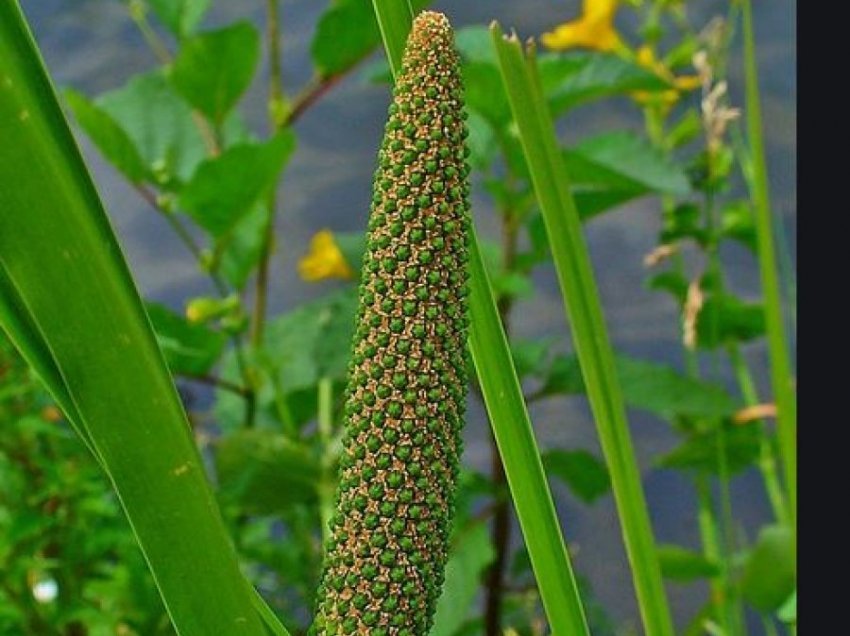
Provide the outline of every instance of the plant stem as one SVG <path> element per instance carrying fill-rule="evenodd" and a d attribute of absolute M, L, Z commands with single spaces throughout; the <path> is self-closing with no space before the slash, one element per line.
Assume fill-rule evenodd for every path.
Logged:
<path fill-rule="evenodd" d="M 291 125 L 296 121 L 316 102 L 323 96 L 337 83 L 345 76 L 345 72 L 324 77 L 314 77 L 293 99 L 287 116 L 285 120 L 285 125 Z"/>
<path fill-rule="evenodd" d="M 792 531 L 796 534 L 797 506 L 797 408 L 793 374 L 786 343 L 785 328 L 783 320 L 781 292 L 776 270 L 776 252 L 774 243 L 763 133 L 751 1 L 742 0 L 744 42 L 747 130 L 752 157 L 753 183 L 752 197 L 754 202 L 759 264 L 765 304 L 765 312 L 772 387 L 778 411 L 777 418 L 778 437 L 788 499 Z"/>
<path fill-rule="evenodd" d="M 698 520 L 703 553 L 708 559 L 722 566 L 723 559 L 719 537 L 718 526 L 711 489 L 710 480 L 706 474 L 698 474 L 695 479 L 698 498 Z M 710 586 L 715 618 L 724 624 L 724 631 L 731 635 L 731 630 L 727 622 L 725 607 L 727 603 L 727 594 L 724 583 L 724 578 L 722 568 L 720 575 L 710 578 Z"/>
<path fill-rule="evenodd" d="M 133 184 L 134 188 L 151 207 L 164 218 L 187 249 L 192 255 L 202 271 L 207 274 L 220 297 L 227 297 L 231 292 L 227 284 L 218 273 L 211 270 L 205 266 L 205 260 L 201 249 L 177 216 L 166 210 L 159 204 L 156 193 L 142 184 Z M 242 340 L 240 334 L 233 334 L 231 338 L 239 372 L 244 384 L 245 411 L 245 421 L 247 426 L 252 426 L 255 415 L 256 393 L 253 387 Z"/>
<path fill-rule="evenodd" d="M 789 515 L 786 502 L 777 468 L 774 445 L 767 433 L 765 423 L 761 421 L 747 424 L 760 427 L 759 468 L 762 474 L 767 494 L 775 517 L 779 522 L 790 522 Z M 759 400 L 753 379 L 746 362 L 737 345 L 731 344 L 728 348 L 728 352 L 742 395 L 747 406 L 752 406 L 758 404 Z"/>
<path fill-rule="evenodd" d="M 257 350 L 262 346 L 266 319 L 270 263 L 275 241 L 275 225 L 277 206 L 276 188 L 273 187 L 267 199 L 268 215 L 255 284 L 254 309 L 251 322 L 251 344 Z M 281 48 L 278 0 L 267 0 L 267 37 L 269 41 L 269 86 L 268 111 L 271 134 L 274 135 L 284 125 L 284 119 L 280 116 L 283 99 L 280 54 Z"/>

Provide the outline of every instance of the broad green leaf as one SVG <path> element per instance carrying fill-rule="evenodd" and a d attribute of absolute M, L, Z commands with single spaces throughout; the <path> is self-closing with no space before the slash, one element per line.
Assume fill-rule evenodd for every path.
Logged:
<path fill-rule="evenodd" d="M 615 362 L 626 403 L 630 407 L 648 411 L 666 419 L 682 416 L 693 418 L 717 418 L 731 415 L 738 406 L 734 399 L 719 385 L 688 377 L 668 366 L 652 362 L 616 355 Z M 578 360 L 575 356 L 556 356 L 546 373 L 542 393 L 547 394 L 572 394 L 584 392 L 584 384 Z"/>
<path fill-rule="evenodd" d="M 697 340 L 699 347 L 707 349 L 714 349 L 732 342 L 750 341 L 765 334 L 765 321 L 764 306 L 760 303 L 749 303 L 727 294 L 712 294 L 705 301 L 697 317 Z"/>
<path fill-rule="evenodd" d="M 745 565 L 741 585 L 741 592 L 744 598 L 757 609 L 765 613 L 773 612 L 779 609 L 795 591 L 796 583 L 795 542 L 794 533 L 786 526 L 773 525 L 762 529 Z"/>
<path fill-rule="evenodd" d="M 659 273 L 649 278 L 646 283 L 648 289 L 665 291 L 674 297 L 681 306 L 685 302 L 690 281 L 680 272 L 670 270 Z"/>
<path fill-rule="evenodd" d="M 715 577 L 720 574 L 720 568 L 718 564 L 701 554 L 677 545 L 659 545 L 657 549 L 658 556 L 663 576 L 667 579 L 679 582 L 690 582 L 695 580 Z"/>
<path fill-rule="evenodd" d="M 558 477 L 569 487 L 573 494 L 585 503 L 592 503 L 609 492 L 611 487 L 609 474 L 604 462 L 591 453 L 582 450 L 572 451 L 555 450 L 544 453 L 543 458 L 544 466 L 548 474 Z"/>
<path fill-rule="evenodd" d="M 616 356 L 617 369 L 623 385 L 623 389 L 627 404 L 632 407 L 652 412 L 665 419 L 681 416 L 692 418 L 717 418 L 730 415 L 738 408 L 738 404 L 722 386 L 709 382 L 688 377 L 668 366 L 620 356 Z"/>
<path fill-rule="evenodd" d="M 346 71 L 374 50 L 381 42 L 381 33 L 374 12 L 371 0 L 334 0 L 319 20 L 311 46 L 313 60 L 321 76 L 326 77 L 335 75 Z M 428 5 L 431 0 L 413 0 L 414 9 L 419 10 Z"/>
<path fill-rule="evenodd" d="M 233 146 L 218 156 L 204 161 L 180 193 L 180 205 L 202 227 L 218 238 L 232 230 L 236 225 L 274 186 L 280 173 L 295 147 L 295 138 L 290 130 L 284 130 L 266 143 L 244 143 Z"/>
<path fill-rule="evenodd" d="M 796 625 L 797 621 L 797 592 L 796 589 L 779 608 L 777 611 L 777 617 L 783 622 L 790 625 Z"/>
<path fill-rule="evenodd" d="M 721 225 L 720 229 L 722 236 L 737 240 L 754 252 L 757 250 L 757 238 L 753 211 L 748 201 L 743 200 L 730 203 L 722 208 L 720 217 Z"/>
<path fill-rule="evenodd" d="M 484 62 L 470 62 L 463 64 L 462 69 L 465 90 L 464 97 L 468 108 L 479 115 L 492 125 L 498 131 L 506 129 L 511 120 L 511 113 L 498 68 L 492 64 Z"/>
<path fill-rule="evenodd" d="M 253 591 L 245 580 L 211 492 L 181 404 L 128 269 L 17 2 L 1 2 L 0 9 L 0 272 L 9 285 L 0 287 L 3 294 L 12 286 L 17 296 L 0 304 L 26 314 L 26 321 L 10 319 L 0 310 L 3 326 L 28 354 L 49 356 L 36 368 L 57 370 L 64 385 L 55 392 L 60 399 L 70 396 L 76 409 L 69 413 L 87 433 L 113 484 L 156 581 L 176 629 L 181 636 L 204 636 L 220 633 L 259 636 L 266 631 L 254 607 Z M 57 379 L 48 373 L 47 382 Z"/>
<path fill-rule="evenodd" d="M 362 232 L 334 232 L 334 241 L 342 254 L 346 262 L 352 270 L 357 273 L 355 277 L 359 280 L 359 274 L 366 246 L 366 235 Z"/>
<path fill-rule="evenodd" d="M 470 150 L 469 162 L 473 167 L 484 170 L 493 162 L 498 148 L 496 136 L 493 129 L 484 117 L 476 111 L 468 110 L 467 128 L 469 132 L 467 143 Z"/>
<path fill-rule="evenodd" d="M 168 364 L 173 373 L 191 375 L 202 375 L 208 372 L 217 361 L 227 339 L 225 334 L 215 331 L 204 325 L 191 323 L 183 317 L 173 312 L 163 305 L 149 302 L 146 306 L 147 312 L 157 336 L 157 340 Z"/>
<path fill-rule="evenodd" d="M 217 262 L 217 269 L 234 289 L 242 289 L 261 257 L 264 243 L 267 225 L 269 221 L 269 208 L 263 200 L 253 205 L 249 211 L 237 221 L 231 231 L 217 248 L 219 255 Z"/>
<path fill-rule="evenodd" d="M 649 192 L 669 194 L 681 197 L 690 194 L 690 185 L 685 172 L 645 139 L 628 132 L 613 132 L 585 139 L 567 151 L 567 164 L 574 188 L 583 184 L 600 185 L 609 185 L 614 189 L 626 189 L 630 185 Z"/>
<path fill-rule="evenodd" d="M 238 22 L 224 28 L 199 34 L 183 41 L 170 70 L 170 79 L 175 88 L 191 105 L 209 118 L 219 128 L 228 114 L 251 83 L 260 57 L 260 39 L 255 27 L 247 22 Z"/>
<path fill-rule="evenodd" d="M 176 37 L 181 38 L 191 33 L 209 8 L 210 0 L 146 0 L 155 13 L 157 17 Z"/>
<path fill-rule="evenodd" d="M 732 474 L 736 474 L 753 465 L 758 458 L 761 442 L 761 435 L 755 426 L 729 426 L 724 424 L 723 431 L 713 430 L 693 434 L 672 451 L 658 459 L 656 463 L 659 467 L 673 469 L 704 472 L 712 474 L 721 474 L 720 458 L 720 445 L 725 444 L 725 472 Z"/>
<path fill-rule="evenodd" d="M 487 525 L 479 523 L 469 528 L 460 530 L 455 536 L 449 560 L 446 567 L 444 585 L 437 606 L 433 626 L 429 632 L 429 636 L 454 636 L 464 623 L 474 606 L 482 575 L 496 556 L 491 542 Z"/>
<path fill-rule="evenodd" d="M 187 181 L 206 154 L 205 145 L 193 119 L 191 109 L 175 92 L 161 72 L 156 71 L 134 76 L 121 88 L 102 95 L 95 100 L 95 104 L 115 120 L 133 142 L 149 171 L 153 173 L 157 181 L 167 186 L 173 178 L 179 181 Z"/>
<path fill-rule="evenodd" d="M 462 57 L 465 61 L 489 63 L 495 67 L 498 63 L 498 59 L 492 46 L 492 42 L 488 28 L 480 25 L 475 25 L 457 29 L 455 35 L 456 46 Z"/>
<path fill-rule="evenodd" d="M 356 310 L 356 294 L 354 289 L 349 288 L 303 305 L 269 322 L 266 334 L 266 350 L 285 391 L 301 390 L 315 385 L 321 377 L 344 378 L 346 373 Z"/>
<path fill-rule="evenodd" d="M 614 54 L 574 52 L 565 54 L 545 54 L 540 56 L 539 65 L 542 88 L 551 109 L 552 115 L 556 117 L 574 107 L 597 99 L 626 94 L 639 90 L 654 91 L 669 89 L 669 85 L 654 73 Z"/>
<path fill-rule="evenodd" d="M 674 149 L 684 146 L 702 135 L 704 130 L 702 120 L 698 111 L 693 108 L 689 108 L 686 112 L 672 127 L 666 137 L 666 145 L 671 148 Z"/>
<path fill-rule="evenodd" d="M 120 125 L 106 112 L 79 92 L 69 89 L 65 93 L 65 97 L 78 123 L 108 161 L 126 176 L 132 183 L 140 183 L 148 178 L 149 170 L 139 153 L 134 143 Z"/>
<path fill-rule="evenodd" d="M 308 449 L 278 433 L 266 430 L 244 430 L 224 436 L 215 446 L 215 463 L 221 498 L 227 502 L 237 503 L 246 513 L 259 515 L 278 514 L 293 504 L 315 501 L 321 472 L 318 462 Z"/>

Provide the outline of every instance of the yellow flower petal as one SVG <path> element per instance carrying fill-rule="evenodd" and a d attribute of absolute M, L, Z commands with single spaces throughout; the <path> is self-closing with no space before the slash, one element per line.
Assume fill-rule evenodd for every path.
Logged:
<path fill-rule="evenodd" d="M 674 84 L 679 91 L 686 92 L 692 91 L 700 87 L 702 83 L 700 76 L 687 75 L 689 76 L 680 76 L 675 78 Z"/>
<path fill-rule="evenodd" d="M 328 230 L 322 230 L 314 235 L 311 241 L 309 252 L 298 263 L 299 274 L 305 281 L 314 282 L 326 279 L 337 278 L 349 280 L 354 278 L 354 272 L 346 261 L 334 238 L 332 232 Z"/>
<path fill-rule="evenodd" d="M 586 48 L 601 51 L 612 51 L 622 46 L 622 41 L 614 26 L 613 21 L 618 3 L 617 0 L 584 0 L 582 14 L 578 19 L 559 25 L 552 31 L 541 35 L 541 42 L 548 48 L 554 50 L 565 50 L 573 48 Z"/>
<path fill-rule="evenodd" d="M 682 92 L 688 92 L 698 88 L 701 84 L 700 78 L 696 76 L 684 76 L 676 77 L 662 61 L 658 60 L 653 49 L 647 45 L 643 45 L 636 51 L 636 60 L 639 65 L 653 72 L 660 78 L 671 84 L 675 87 L 661 92 L 634 91 L 631 96 L 637 102 L 641 104 L 656 102 L 666 106 L 671 106 L 679 100 Z"/>

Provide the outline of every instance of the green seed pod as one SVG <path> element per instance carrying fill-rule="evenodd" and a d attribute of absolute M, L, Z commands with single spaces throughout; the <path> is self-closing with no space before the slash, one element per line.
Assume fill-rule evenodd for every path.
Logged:
<path fill-rule="evenodd" d="M 465 409 L 466 388 L 468 192 L 461 76 L 451 28 L 444 15 L 425 11 L 416 18 L 407 45 L 379 157 L 360 292 L 360 306 L 346 396 L 346 432 L 341 460 L 337 512 L 331 523 L 332 537 L 317 598 L 317 611 L 311 635 L 377 634 L 423 636 L 430 630 L 446 563 Z"/>

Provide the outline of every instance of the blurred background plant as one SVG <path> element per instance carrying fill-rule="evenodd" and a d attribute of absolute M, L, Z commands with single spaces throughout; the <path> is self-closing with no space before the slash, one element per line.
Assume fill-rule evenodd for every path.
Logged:
<path fill-rule="evenodd" d="M 282 54 L 286 23 L 277 0 L 246 4 L 243 20 L 208 26 L 209 0 L 128 0 L 123 9 L 150 50 L 151 67 L 93 97 L 69 87 L 64 93 L 71 113 L 87 139 L 173 232 L 203 277 L 207 293 L 147 304 L 151 320 L 192 415 L 193 424 L 246 572 L 295 634 L 308 626 L 333 495 L 342 401 L 363 232 L 320 229 L 307 246 L 295 245 L 279 229 L 300 183 L 283 175 L 298 152 L 294 125 L 349 74 L 379 85 L 390 80 L 386 62 L 361 64 L 381 43 L 369 0 L 334 0 L 318 18 L 310 45 L 313 74 L 301 87 L 289 87 Z M 586 0 L 559 8 L 566 20 L 540 35 L 539 63 L 547 100 L 564 138 L 573 140 L 575 116 L 590 105 L 608 104 L 640 114 L 644 129 L 605 130 L 562 146 L 578 211 L 588 221 L 645 197 L 657 210 L 658 242 L 645 256 L 646 286 L 676 310 L 667 328 L 681 345 L 678 363 L 618 353 L 617 364 L 627 405 L 669 424 L 676 440 L 651 460 L 654 469 L 680 471 L 694 494 L 676 503 L 697 532 L 688 545 L 663 545 L 658 556 L 669 584 L 688 586 L 691 614 L 676 613 L 680 633 L 740 635 L 793 631 L 796 615 L 793 515 L 774 428 L 775 404 L 764 384 L 765 306 L 757 299 L 738 295 L 728 281 L 726 246 L 755 253 L 758 156 L 742 125 L 743 99 L 731 96 L 727 79 L 744 38 L 743 2 L 715 2 L 719 15 L 695 22 L 689 2 L 669 0 Z M 167 617 L 107 482 L 25 367 L 2 340 L 0 371 L 0 634 L 170 634 Z M 551 259 L 542 221 L 488 31 L 479 25 L 457 31 L 466 79 L 476 218 L 495 237 L 482 245 L 533 419 L 565 419 L 564 398 L 583 400 L 583 378 L 564 329 L 530 338 L 514 329 L 534 296 L 551 285 Z M 481 462 L 489 434 L 473 426 L 469 434 L 478 459 L 464 471 L 452 557 L 434 634 L 541 634 L 547 631 L 527 556 L 518 538 L 499 456 L 492 444 Z M 549 445 L 543 460 L 550 477 L 565 484 L 574 500 L 590 507 L 610 492 L 609 475 L 594 446 L 585 447 Z M 595 566 L 575 550 L 593 634 L 629 634 L 638 628 L 634 613 L 597 602 L 588 577 Z M 281 302 L 275 276 L 289 282 L 282 294 L 301 299 L 274 258 L 281 238 L 284 250 L 300 252 L 300 278 L 319 289 L 306 302 Z M 737 517 L 733 483 L 741 474 L 764 492 L 765 514 L 745 523 Z M 781 223 L 776 223 L 787 322 L 795 327 L 793 261 Z M 246 96 L 251 86 L 265 94 L 264 116 Z M 341 227 L 365 227 L 366 199 L 356 221 Z M 565 536 L 571 538 L 571 516 L 562 514 Z M 746 267 L 757 271 L 756 258 L 741 255 Z M 356 126 L 356 110 L 343 114 Z"/>

